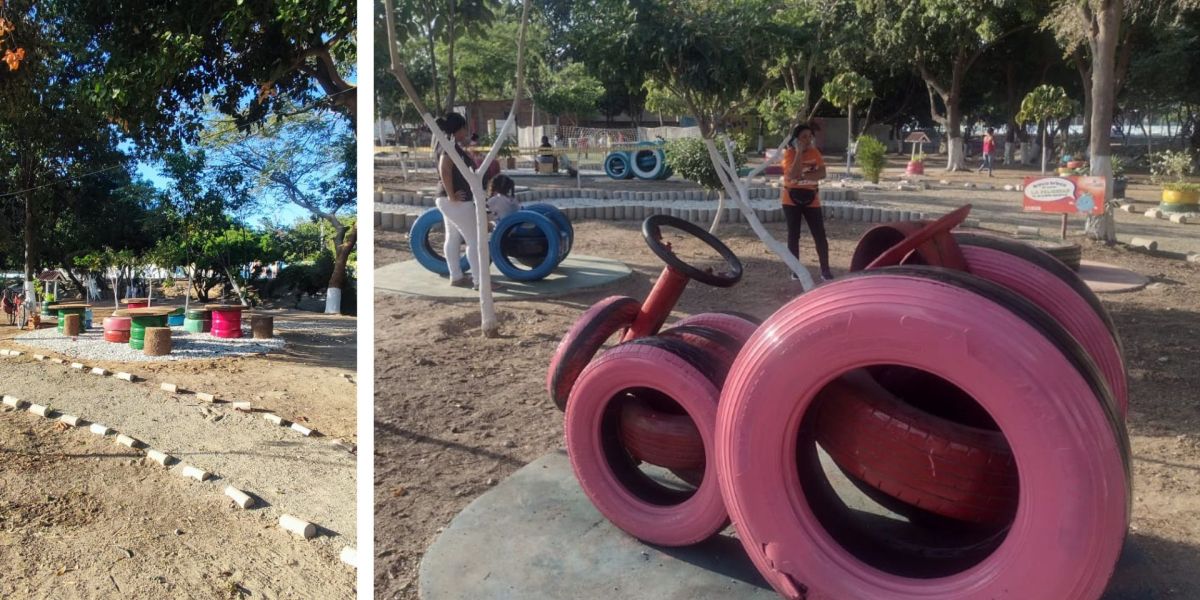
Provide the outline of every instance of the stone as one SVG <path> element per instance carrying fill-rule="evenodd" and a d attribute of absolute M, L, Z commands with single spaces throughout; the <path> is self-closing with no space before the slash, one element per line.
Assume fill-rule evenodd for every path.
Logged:
<path fill-rule="evenodd" d="M 201 468 L 191 466 L 191 464 L 185 464 L 184 468 L 180 469 L 179 475 L 185 475 L 185 478 L 191 478 L 198 481 L 204 481 L 211 478 L 212 474 Z"/>
<path fill-rule="evenodd" d="M 1153 239 L 1135 237 L 1130 240 L 1130 245 L 1135 247 L 1144 249 L 1150 251 L 1156 251 L 1158 247 L 1158 241 Z"/>
<path fill-rule="evenodd" d="M 239 411 L 248 412 L 252 411 L 252 404 L 249 402 L 235 402 L 231 404 L 233 409 Z"/>
<path fill-rule="evenodd" d="M 25 404 L 24 401 L 18 399 L 12 396 L 4 395 L 2 398 L 2 404 L 16 409 L 20 409 Z"/>
<path fill-rule="evenodd" d="M 82 370 L 86 368 L 84 364 L 76 362 L 70 364 L 70 367 L 75 370 Z"/>
<path fill-rule="evenodd" d="M 346 546 L 340 551 L 339 557 L 342 562 L 352 567 L 357 568 L 358 559 L 356 550 L 352 547 Z"/>
<path fill-rule="evenodd" d="M 1163 218 L 1163 213 L 1160 209 L 1156 208 L 1152 208 L 1144 212 L 1144 216 L 1150 218 L 1159 219 Z"/>
<path fill-rule="evenodd" d="M 273 316 L 263 315 L 252 315 L 250 320 L 253 339 L 273 339 Z"/>
<path fill-rule="evenodd" d="M 101 367 L 95 367 L 91 369 L 90 373 L 94 375 L 102 376 L 106 376 L 109 372 L 107 370 Z"/>
<path fill-rule="evenodd" d="M 44 405 L 34 404 L 30 404 L 28 411 L 39 416 L 44 417 L 49 417 L 53 411 L 50 407 Z"/>
<path fill-rule="evenodd" d="M 118 434 L 116 439 L 117 443 L 130 448 L 136 448 L 140 446 L 141 442 L 129 436 L 122 434 Z"/>
<path fill-rule="evenodd" d="M 207 393 L 203 392 L 196 392 L 195 395 L 199 400 L 211 403 L 216 401 L 216 398 L 214 394 Z"/>
<path fill-rule="evenodd" d="M 280 416 L 272 413 L 265 413 L 263 416 L 265 420 L 273 424 L 277 425 L 282 426 L 285 420 Z"/>
<path fill-rule="evenodd" d="M 1180 224 L 1187 224 L 1189 221 L 1189 217 L 1184 214 L 1174 214 L 1170 216 L 1170 222 Z"/>
<path fill-rule="evenodd" d="M 146 327 L 145 332 L 143 353 L 147 356 L 164 356 L 169 355 L 172 350 L 171 328 L 167 327 Z"/>
<path fill-rule="evenodd" d="M 310 539 L 316 536 L 316 526 L 311 523 L 290 515 L 285 514 L 280 517 L 279 523 L 282 528 L 296 535 L 305 539 Z"/>
<path fill-rule="evenodd" d="M 255 499 L 251 496 L 240 490 L 231 486 L 227 486 L 224 491 L 224 494 L 232 499 L 236 505 L 243 509 L 247 509 L 255 504 Z"/>
<path fill-rule="evenodd" d="M 160 390 L 170 393 L 179 393 L 179 386 L 176 384 L 163 382 L 160 386 Z"/>
<path fill-rule="evenodd" d="M 73 427 L 80 427 L 83 421 L 78 417 L 71 415 L 60 415 L 59 421 L 64 423 Z"/>
<path fill-rule="evenodd" d="M 150 460 L 163 466 L 167 466 L 168 463 L 174 461 L 173 457 L 167 454 L 157 450 L 149 449 L 146 453 L 146 457 Z"/>
<path fill-rule="evenodd" d="M 92 423 L 89 427 L 89 431 L 97 435 L 106 436 L 113 432 L 112 430 L 106 426 L 98 423 Z"/>
<path fill-rule="evenodd" d="M 297 423 L 290 423 L 290 429 L 295 431 L 306 437 L 310 436 L 313 432 L 312 430 Z"/>
<path fill-rule="evenodd" d="M 1135 204 L 1129 203 L 1121 204 L 1119 208 L 1121 210 L 1128 213 L 1137 213 L 1138 210 Z"/>
<path fill-rule="evenodd" d="M 119 380 L 123 380 L 128 382 L 132 382 L 135 380 L 135 376 L 129 373 L 125 372 L 119 372 L 114 376 Z"/>

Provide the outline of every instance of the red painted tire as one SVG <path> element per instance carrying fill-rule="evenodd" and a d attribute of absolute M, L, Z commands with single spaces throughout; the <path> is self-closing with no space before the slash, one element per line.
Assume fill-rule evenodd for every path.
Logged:
<path fill-rule="evenodd" d="M 634 459 L 672 470 L 704 471 L 705 457 L 703 442 L 695 425 L 687 414 L 657 409 L 640 398 L 632 397 L 622 403 L 620 418 L 619 436 L 622 444 Z"/>
<path fill-rule="evenodd" d="M 1051 256 L 1023 243 L 996 237 L 976 234 L 956 234 L 957 239 L 966 259 L 968 272 L 1008 288 L 1020 294 L 1054 317 L 1084 347 L 1100 369 L 1118 405 L 1122 418 L 1128 413 L 1128 392 L 1127 377 L 1119 340 L 1108 314 L 1091 291 L 1079 277 Z"/>
<path fill-rule="evenodd" d="M 722 494 L 746 552 L 773 588 L 787 598 L 981 599 L 986 598 L 1099 598 L 1111 576 L 1127 530 L 1130 502 L 1128 437 L 1087 354 L 1062 347 L 1062 338 L 1045 334 L 1055 324 L 1028 320 L 1029 302 L 1016 298 L 1022 314 L 974 290 L 903 270 L 884 269 L 863 277 L 846 277 L 804 294 L 777 311 L 750 340 L 731 370 L 718 410 L 715 461 Z M 811 493 L 801 483 L 798 437 L 804 417 L 818 391 L 834 377 L 865 364 L 899 364 L 928 371 L 954 382 L 986 409 L 1009 440 L 1018 469 L 1020 499 L 1012 527 L 996 550 L 968 569 L 934 578 L 892 574 L 859 558 L 816 515 Z M 978 287 L 990 294 L 1016 296 L 994 285 Z M 799 352 L 813 368 L 796 368 Z"/>
<path fill-rule="evenodd" d="M 631 399 L 622 408 L 619 434 L 622 443 L 635 459 L 669 469 L 685 481 L 697 486 L 704 473 L 705 455 L 703 439 L 689 416 L 672 406 L 657 406 L 639 399 Z M 653 338 L 644 338 L 641 342 L 657 344 L 683 357 L 720 389 L 741 346 L 732 337 L 714 329 L 692 325 L 684 325 L 665 330 Z M 699 352 L 705 356 L 693 356 L 694 352 Z M 680 347 L 679 343 L 685 344 L 687 348 Z"/>
<path fill-rule="evenodd" d="M 894 498 L 941 516 L 976 523 L 1001 523 L 1012 517 L 1017 501 L 1017 473 L 1008 444 L 1001 433 L 964 426 L 919 410 L 892 395 L 864 371 L 853 371 L 829 383 L 817 397 L 816 439 L 838 466 L 849 475 Z"/>
<path fill-rule="evenodd" d="M 131 327 L 131 317 L 107 317 L 103 319 L 103 331 L 129 331 Z"/>
<path fill-rule="evenodd" d="M 739 345 L 743 345 L 753 334 L 761 322 L 748 315 L 736 313 L 712 312 L 708 313 L 700 313 L 686 317 L 674 323 L 671 327 L 694 326 L 706 327 L 720 331 L 734 338 Z"/>
<path fill-rule="evenodd" d="M 628 328 L 636 317 L 640 308 L 640 302 L 632 298 L 621 296 L 613 296 L 597 302 L 580 316 L 560 342 L 552 358 L 547 372 L 546 389 L 551 399 L 560 410 L 565 410 L 572 388 L 580 374 L 606 341 L 615 333 Z"/>
<path fill-rule="evenodd" d="M 130 331 L 126 330 L 105 330 L 103 333 L 103 337 L 106 342 L 117 343 L 128 343 L 130 340 Z"/>
<path fill-rule="evenodd" d="M 566 445 L 573 469 L 583 490 L 598 510 L 615 525 L 640 540 L 666 546 L 684 546 L 708 539 L 728 523 L 716 477 L 704 477 L 695 490 L 681 491 L 660 486 L 641 472 L 621 444 L 616 433 L 622 401 L 630 389 L 649 390 L 670 398 L 683 409 L 697 426 L 706 449 L 705 471 L 711 474 L 714 462 L 713 429 L 719 391 L 692 363 L 666 348 L 639 340 L 612 348 L 586 366 L 572 390 L 566 413 L 565 426 Z"/>

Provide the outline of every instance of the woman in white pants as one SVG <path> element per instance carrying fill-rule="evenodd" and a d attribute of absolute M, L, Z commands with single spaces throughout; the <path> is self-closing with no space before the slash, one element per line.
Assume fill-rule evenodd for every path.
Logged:
<path fill-rule="evenodd" d="M 450 276 L 450 285 L 458 287 L 478 287 L 477 274 L 481 272 L 478 262 L 478 248 L 476 211 L 469 183 L 450 158 L 439 150 L 438 165 L 440 180 L 436 205 L 444 217 L 445 234 L 444 254 L 446 258 Z M 439 128 L 455 141 L 455 150 L 467 165 L 474 166 L 474 159 L 461 145 L 467 138 L 466 120 L 461 114 L 451 112 L 436 120 Z M 459 250 L 465 240 L 469 269 L 473 280 L 469 282 L 460 269 Z"/>

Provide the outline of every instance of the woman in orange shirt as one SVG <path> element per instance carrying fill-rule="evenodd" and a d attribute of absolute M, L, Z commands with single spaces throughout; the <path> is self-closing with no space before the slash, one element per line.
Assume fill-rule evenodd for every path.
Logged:
<path fill-rule="evenodd" d="M 803 223 L 807 221 L 813 236 L 822 279 L 827 281 L 833 279 L 828 260 L 828 243 L 824 228 L 822 211 L 819 200 L 819 180 L 826 178 L 826 167 L 820 152 L 813 144 L 813 128 L 801 123 L 793 129 L 790 143 L 782 158 L 783 173 L 781 202 L 787 225 L 787 245 L 790 252 L 799 259 L 799 241 Z M 792 279 L 798 279 L 793 272 Z"/>

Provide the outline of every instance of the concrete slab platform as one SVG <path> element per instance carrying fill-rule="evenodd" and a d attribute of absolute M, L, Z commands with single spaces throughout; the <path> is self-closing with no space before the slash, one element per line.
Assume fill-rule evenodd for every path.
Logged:
<path fill-rule="evenodd" d="M 557 296 L 608 285 L 629 276 L 632 272 L 629 267 L 619 261 L 591 256 L 571 254 L 551 275 L 540 281 L 524 282 L 513 281 L 503 276 L 493 267 L 491 271 L 492 281 L 504 287 L 493 294 L 494 301 L 521 300 Z M 478 301 L 478 292 L 468 288 L 457 288 L 449 285 L 448 279 L 428 271 L 414 259 L 381 267 L 375 271 L 376 290 L 423 297 L 450 300 Z"/>
<path fill-rule="evenodd" d="M 1092 291 L 1099 293 L 1114 293 L 1134 291 L 1144 288 L 1149 282 L 1148 278 L 1133 271 L 1111 264 L 1082 260 L 1078 273 Z"/>
<path fill-rule="evenodd" d="M 576 482 L 565 452 L 559 449 L 532 462 L 468 505 L 435 540 L 420 564 L 418 593 L 421 600 L 500 599 L 578 599 L 671 600 L 764 599 L 779 598 L 760 577 L 731 528 L 701 544 L 684 548 L 662 548 L 642 543 L 619 530 L 595 510 Z M 1166 580 L 1143 545 L 1153 546 L 1154 539 L 1144 540 L 1131 533 L 1103 600 L 1154 600 L 1178 591 L 1182 582 Z M 851 483 L 830 477 L 839 493 Z M 895 518 L 875 505 L 875 513 Z"/>

